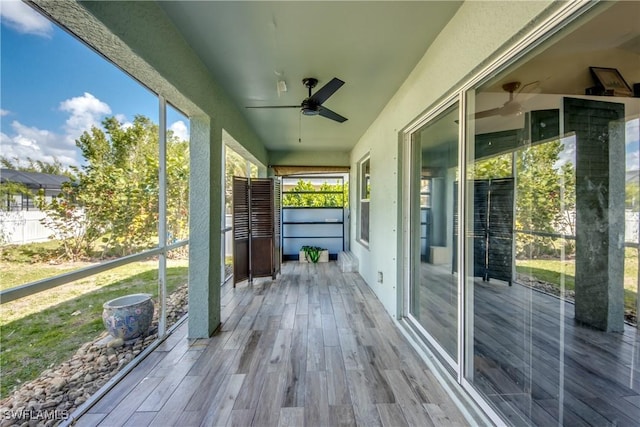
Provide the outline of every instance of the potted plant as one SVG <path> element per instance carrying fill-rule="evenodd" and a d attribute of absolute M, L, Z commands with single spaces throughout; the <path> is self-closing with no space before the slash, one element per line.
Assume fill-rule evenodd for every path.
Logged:
<path fill-rule="evenodd" d="M 299 253 L 299 258 L 300 262 L 310 262 L 314 263 L 321 262 L 328 262 L 328 250 L 317 246 L 308 246 L 304 245 L 301 249 Z"/>

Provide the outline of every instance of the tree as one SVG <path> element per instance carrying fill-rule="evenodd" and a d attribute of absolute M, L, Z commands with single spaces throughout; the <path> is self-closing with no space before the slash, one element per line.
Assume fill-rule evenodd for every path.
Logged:
<path fill-rule="evenodd" d="M 228 215 L 232 212 L 233 198 L 233 176 L 246 177 L 246 169 L 247 162 L 243 157 L 233 150 L 227 147 L 225 151 L 225 211 Z"/>
<path fill-rule="evenodd" d="M 295 186 L 288 190 L 288 193 L 283 196 L 283 207 L 343 207 L 347 206 L 348 200 L 348 184 L 330 184 L 325 182 L 317 188 L 313 185 L 311 181 L 306 181 L 299 179 Z"/>
<path fill-rule="evenodd" d="M 159 187 L 158 126 L 145 117 L 136 115 L 132 125 L 126 126 L 113 117 L 107 117 L 102 123 L 104 130 L 94 127 L 90 131 L 84 132 L 76 142 L 85 160 L 85 164 L 76 170 L 76 177 L 66 185 L 61 196 L 50 203 L 42 203 L 51 218 L 48 225 L 54 229 L 54 237 L 69 241 L 69 245 L 78 248 L 72 257 L 89 256 L 93 245 L 99 238 L 103 244 L 103 256 L 111 250 L 120 255 L 127 255 L 138 249 L 153 245 L 153 237 L 157 236 Z M 173 240 L 186 237 L 188 220 L 188 142 L 180 140 L 169 130 L 167 136 L 167 208 L 169 240 Z M 84 242 L 74 246 L 73 238 Z M 82 232 L 82 237 L 69 233 Z"/>
<path fill-rule="evenodd" d="M 14 196 L 19 195 L 25 195 L 29 196 L 33 194 L 31 192 L 24 184 L 8 181 L 6 182 L 0 183 L 0 211 L 11 211 L 10 205 L 14 202 Z"/>
<path fill-rule="evenodd" d="M 69 168 L 64 166 L 58 159 L 54 157 L 53 161 L 49 162 L 40 160 L 35 160 L 29 157 L 28 156 L 24 162 L 16 157 L 10 159 L 4 156 L 0 156 L 0 165 L 5 168 L 14 170 L 30 172 L 36 172 L 57 175 L 73 176 L 73 171 Z"/>
<path fill-rule="evenodd" d="M 189 238 L 189 141 L 181 140 L 168 131 L 167 140 L 167 221 L 168 241 L 173 242 Z"/>
<path fill-rule="evenodd" d="M 92 247 L 103 231 L 91 223 L 91 216 L 85 214 L 85 209 L 74 203 L 75 197 L 75 190 L 72 184 L 64 182 L 61 194 L 57 197 L 52 198 L 50 202 L 45 201 L 42 193 L 40 193 L 37 202 L 40 208 L 48 213 L 40 222 L 52 231 L 51 238 L 59 241 L 63 252 L 62 257 L 74 261 L 90 256 Z"/>
<path fill-rule="evenodd" d="M 516 215 L 516 228 L 553 234 L 573 234 L 575 230 L 573 218 L 575 210 L 575 173 L 574 166 L 570 163 L 565 163 L 559 167 L 560 154 L 564 148 L 560 140 L 556 140 L 528 148 L 517 152 L 517 192 Z M 555 251 L 556 238 L 527 235 L 525 234 L 519 239 L 520 251 L 526 253 L 530 256 L 536 256 Z"/>
<path fill-rule="evenodd" d="M 575 170 L 573 164 L 567 162 L 560 164 L 560 154 L 564 148 L 560 140 L 557 140 L 515 151 L 516 167 L 515 228 L 519 230 L 541 232 L 552 234 L 575 234 Z M 473 167 L 473 176 L 477 179 L 491 179 L 512 176 L 512 153 L 502 155 L 479 161 Z M 549 252 L 549 248 L 554 249 L 556 238 L 538 236 L 521 232 L 517 240 L 517 252 L 521 254 L 525 253 L 531 256 L 538 256 Z M 572 245 L 568 245 L 571 251 Z"/>

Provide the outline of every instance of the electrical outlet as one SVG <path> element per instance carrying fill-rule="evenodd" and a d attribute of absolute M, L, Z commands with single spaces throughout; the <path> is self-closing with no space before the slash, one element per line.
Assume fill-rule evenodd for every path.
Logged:
<path fill-rule="evenodd" d="M 378 283 L 383 283 L 383 272 L 379 271 L 378 272 Z"/>

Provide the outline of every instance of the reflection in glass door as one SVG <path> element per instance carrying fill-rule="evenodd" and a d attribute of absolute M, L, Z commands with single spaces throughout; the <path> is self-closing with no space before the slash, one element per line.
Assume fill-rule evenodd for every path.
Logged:
<path fill-rule="evenodd" d="M 585 95 L 585 88 L 573 86 L 566 78 L 568 72 L 548 65 L 558 63 L 558 52 L 574 52 L 578 46 L 588 46 L 596 28 L 609 28 L 609 21 L 624 29 L 626 37 L 640 37 L 638 2 L 617 2 L 602 8 L 600 14 L 589 15 L 566 36 L 553 38 L 553 45 L 539 47 L 520 62 L 468 92 L 466 152 L 465 244 L 464 331 L 463 385 L 488 409 L 501 416 L 505 424 L 521 426 L 640 426 L 640 331 L 637 327 L 638 293 L 638 215 L 640 131 L 640 99 L 615 93 Z M 617 35 L 608 33 L 599 40 L 608 48 L 583 49 L 580 55 L 592 63 L 605 56 L 625 70 L 638 69 L 638 53 L 628 64 Z M 544 81 L 520 82 L 519 77 L 538 73 L 544 66 L 547 70 Z M 565 64 L 575 66 L 576 74 L 586 69 L 563 57 Z M 513 99 L 509 93 L 519 84 L 521 88 Z M 504 209 L 496 214 L 496 204 Z"/>
<path fill-rule="evenodd" d="M 412 160 L 411 177 L 410 271 L 411 275 L 409 286 L 409 311 L 410 317 L 430 342 L 450 365 L 455 366 L 457 362 L 458 340 L 458 298 L 457 275 L 453 264 L 454 260 L 455 237 L 454 226 L 455 186 L 458 179 L 458 108 L 456 104 L 447 110 L 436 119 L 430 122 L 412 134 L 411 145 Z"/>

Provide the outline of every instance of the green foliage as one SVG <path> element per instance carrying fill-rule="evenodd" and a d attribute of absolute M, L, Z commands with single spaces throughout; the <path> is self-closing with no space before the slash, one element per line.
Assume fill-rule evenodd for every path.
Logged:
<path fill-rule="evenodd" d="M 347 206 L 348 200 L 348 184 L 341 185 L 339 184 L 329 184 L 326 182 L 322 184 L 317 188 L 309 181 L 305 181 L 300 179 L 294 187 L 288 190 L 288 194 L 284 194 L 283 201 L 283 207 L 343 207 Z"/>
<path fill-rule="evenodd" d="M 303 251 L 305 255 L 305 259 L 313 263 L 317 263 L 320 257 L 321 250 L 322 251 L 327 249 L 315 246 L 302 246 L 301 251 Z"/>
<path fill-rule="evenodd" d="M 626 186 L 625 197 L 625 205 L 626 209 L 632 210 L 634 212 L 640 211 L 640 183 L 634 181 L 630 182 L 627 182 Z"/>
<path fill-rule="evenodd" d="M 563 147 L 562 143 L 558 140 L 528 148 L 517 152 L 517 192 L 516 215 L 516 228 L 541 232 L 575 234 L 575 228 L 574 213 L 575 211 L 575 173 L 574 166 L 570 163 L 557 166 Z M 553 253 L 560 249 L 554 246 L 554 239 L 540 236 L 522 235 L 518 240 L 518 252 L 527 254 L 534 257 L 542 255 L 551 248 Z M 568 248 L 571 252 L 573 247 Z"/>
<path fill-rule="evenodd" d="M 169 243 L 189 238 L 189 142 L 175 138 L 171 138 L 171 142 L 167 144 L 167 224 L 168 239 Z"/>
<path fill-rule="evenodd" d="M 91 251 L 93 243 L 97 240 L 100 235 L 100 229 L 93 226 L 90 220 L 91 216 L 85 214 L 85 208 L 76 205 L 73 201 L 74 199 L 74 190 L 72 185 L 64 183 L 61 194 L 47 203 L 41 194 L 37 201 L 38 206 L 48 213 L 40 222 L 52 231 L 51 239 L 60 242 L 64 258 L 75 261 L 83 257 L 88 255 Z"/>
<path fill-rule="evenodd" d="M 0 248 L 0 262 L 4 262 L 13 264 L 17 264 L 16 269 L 21 271 L 28 270 L 29 273 L 34 273 L 31 268 L 25 268 L 26 266 L 20 264 L 29 264 L 49 262 L 57 258 L 60 254 L 60 246 L 58 241 L 47 241 L 43 242 L 7 245 Z M 0 289 L 18 285 L 25 282 L 20 282 L 12 284 L 7 283 L 7 272 L 10 268 L 3 266 L 2 271 L 2 279 L 0 285 Z"/>
<path fill-rule="evenodd" d="M 225 151 L 225 213 L 232 213 L 233 195 L 233 176 L 246 177 L 246 169 L 247 161 L 240 155 L 231 149 L 227 147 Z"/>
<path fill-rule="evenodd" d="M 56 158 L 51 162 L 39 160 L 35 160 L 29 157 L 24 160 L 15 157 L 11 159 L 4 156 L 0 156 L 0 165 L 4 168 L 21 171 L 30 172 L 36 172 L 57 175 L 63 175 L 71 177 L 73 174 L 72 170 L 66 167 Z"/>
<path fill-rule="evenodd" d="M 48 203 L 41 199 L 39 206 L 49 214 L 44 223 L 53 230 L 52 238 L 61 239 L 66 257 L 73 260 L 90 257 L 94 243 L 100 241 L 102 245 L 102 256 L 111 253 L 122 256 L 151 245 L 153 238 L 157 234 L 159 194 L 158 126 L 145 117 L 137 115 L 130 126 L 125 126 L 114 117 L 107 117 L 102 124 L 104 130 L 93 127 L 89 132 L 84 132 L 76 142 L 86 162 L 82 167 L 75 170 L 76 174 L 72 181 L 64 185 L 61 195 Z M 188 235 L 188 179 L 189 173 L 188 142 L 180 140 L 169 131 L 167 135 L 167 203 L 168 231 L 170 240 L 182 239 Z"/>
<path fill-rule="evenodd" d="M 32 194 L 27 187 L 22 184 L 13 182 L 0 183 L 0 221 L 10 221 L 18 215 L 16 212 L 12 212 L 11 204 L 15 203 L 14 198 L 17 195 L 30 195 Z M 11 237 L 11 231 L 9 227 L 0 227 L 0 245 L 3 245 L 10 241 Z"/>
<path fill-rule="evenodd" d="M 493 179 L 510 177 L 513 175 L 512 170 L 512 157 L 511 153 L 509 153 L 477 161 L 470 169 L 471 176 L 472 176 L 476 179 Z"/>
<path fill-rule="evenodd" d="M 515 228 L 521 230 L 559 234 L 575 235 L 575 168 L 570 162 L 559 165 L 560 155 L 564 148 L 561 141 L 557 140 L 516 151 L 516 201 Z M 557 239 L 519 233 L 517 243 L 517 254 L 534 257 L 555 254 L 560 250 Z M 512 176 L 512 155 L 511 153 L 476 162 L 471 172 L 476 179 L 504 178 Z M 574 251 L 574 243 L 565 243 L 565 250 L 568 255 Z"/>

